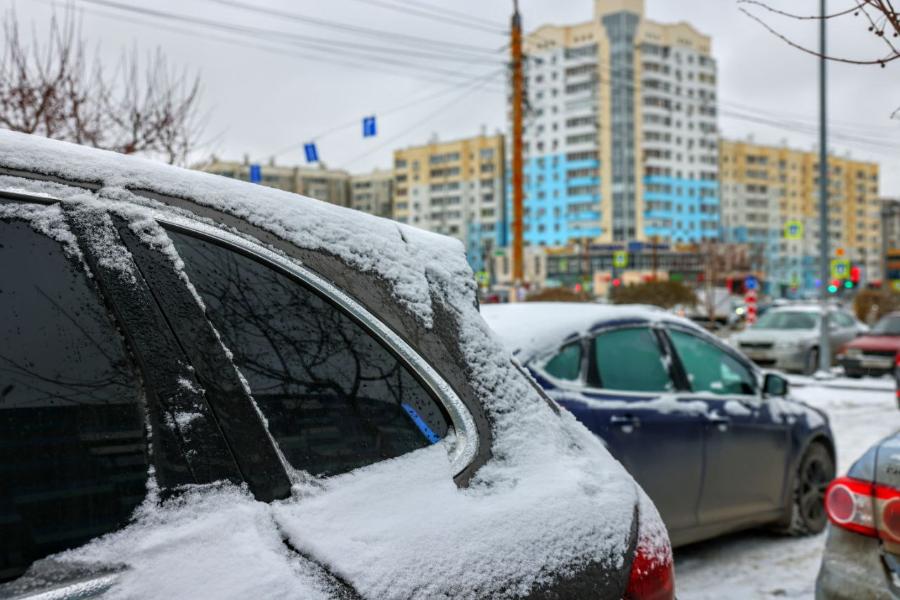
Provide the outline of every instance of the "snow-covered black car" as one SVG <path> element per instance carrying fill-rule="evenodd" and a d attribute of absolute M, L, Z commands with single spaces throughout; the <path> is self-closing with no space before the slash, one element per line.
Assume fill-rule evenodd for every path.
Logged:
<path fill-rule="evenodd" d="M 861 599 L 886 600 L 900 597 L 900 432 L 883 440 L 872 447 L 850 468 L 846 476 L 837 479 L 829 486 L 826 496 L 826 510 L 831 523 L 816 588 L 816 597 L 825 600 Z"/>
<path fill-rule="evenodd" d="M 672 598 L 674 582 L 669 541 L 654 505 L 593 435 L 548 399 L 505 353 L 478 314 L 474 279 L 459 242 L 278 190 L 29 136 L 0 131 L 0 495 L 0 597 L 245 598 Z"/>
<path fill-rule="evenodd" d="M 653 307 L 560 303 L 521 303 L 482 307 L 484 317 L 551 396 L 605 442 L 611 453 L 623 463 L 658 507 L 675 547 L 750 527 L 766 526 L 792 534 L 818 533 L 825 528 L 824 491 L 835 472 L 835 444 L 826 414 L 789 397 L 787 381 L 777 374 L 760 372 L 750 360 L 694 323 Z"/>

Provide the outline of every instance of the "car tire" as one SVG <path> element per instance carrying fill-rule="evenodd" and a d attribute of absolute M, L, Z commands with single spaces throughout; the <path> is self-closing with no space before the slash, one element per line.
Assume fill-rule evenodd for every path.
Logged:
<path fill-rule="evenodd" d="M 818 370 L 819 356 L 819 351 L 817 347 L 812 347 L 807 353 L 803 369 L 803 375 L 812 375 Z"/>
<path fill-rule="evenodd" d="M 790 510 L 790 519 L 785 527 L 779 528 L 780 533 L 793 536 L 813 535 L 823 531 L 827 523 L 827 517 L 824 506 L 824 499 L 827 486 L 835 478 L 835 465 L 833 457 L 826 446 L 820 442 L 813 442 L 805 451 L 793 479 L 793 486 Z"/>

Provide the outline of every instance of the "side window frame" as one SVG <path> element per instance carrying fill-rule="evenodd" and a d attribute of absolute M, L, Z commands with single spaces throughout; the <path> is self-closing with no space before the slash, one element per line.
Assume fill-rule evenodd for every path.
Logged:
<path fill-rule="evenodd" d="M 661 357 L 667 364 L 667 374 L 673 385 L 672 393 L 680 390 L 680 381 L 674 369 L 673 356 L 669 347 L 657 324 L 644 321 L 631 321 L 603 326 L 591 330 L 590 335 L 585 337 L 587 348 L 586 356 L 585 387 L 593 392 L 602 393 L 614 393 L 618 395 L 632 395 L 638 397 L 671 392 L 638 391 L 604 387 L 597 367 L 595 350 L 596 346 L 595 340 L 598 336 L 615 331 L 630 329 L 643 329 L 649 331 L 655 341 Z"/>
<path fill-rule="evenodd" d="M 730 357 L 749 372 L 755 384 L 756 394 L 722 394 L 721 398 L 734 397 L 745 399 L 762 399 L 762 376 L 760 370 L 739 354 L 725 344 L 701 334 L 677 323 L 666 323 L 659 333 L 664 336 L 669 347 L 672 364 L 679 372 L 679 377 L 685 386 L 682 391 L 694 393 L 687 371 L 669 334 L 671 330 L 695 337 L 711 345 Z"/>
<path fill-rule="evenodd" d="M 161 213 L 156 220 L 166 230 L 171 230 L 200 239 L 245 256 L 284 275 L 321 296 L 357 324 L 391 353 L 421 383 L 423 387 L 446 413 L 454 435 L 447 438 L 452 440 L 449 454 L 453 476 L 458 476 L 473 462 L 479 451 L 480 440 L 473 416 L 451 386 L 406 341 L 354 299 L 330 282 L 294 261 L 265 247 L 259 242 L 236 235 L 212 226 Z"/>
<path fill-rule="evenodd" d="M 553 352 L 542 355 L 533 361 L 533 367 L 544 377 L 548 378 L 554 382 L 566 386 L 587 386 L 587 380 L 589 344 L 588 338 L 581 336 L 568 338 L 557 346 Z M 565 349 L 576 344 L 580 347 L 579 369 L 577 377 L 571 380 L 558 378 L 550 373 L 546 370 L 546 365 L 557 356 Z"/>

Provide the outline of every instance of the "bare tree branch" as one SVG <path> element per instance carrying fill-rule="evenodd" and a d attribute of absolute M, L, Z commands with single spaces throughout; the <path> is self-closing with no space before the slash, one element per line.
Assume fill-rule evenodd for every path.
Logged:
<path fill-rule="evenodd" d="M 760 24 L 768 31 L 789 45 L 808 54 L 836 62 L 860 65 L 879 65 L 884 68 L 887 63 L 900 58 L 900 51 L 890 39 L 900 37 L 900 15 L 894 8 L 891 0 L 853 0 L 854 7 L 826 15 L 801 15 L 779 10 L 760 0 L 738 0 L 738 4 L 753 5 L 773 14 L 796 20 L 831 20 L 851 15 L 855 17 L 862 14 L 868 23 L 868 31 L 885 42 L 890 51 L 886 56 L 867 59 L 857 59 L 827 55 L 823 56 L 819 51 L 805 47 L 791 40 L 759 17 L 743 7 L 739 7 L 743 13 Z"/>
<path fill-rule="evenodd" d="M 60 19 L 55 12 L 50 20 L 48 41 L 43 47 L 35 41 L 29 45 L 23 41 L 15 12 L 4 13 L 2 28 L 4 39 L 0 44 L 0 127 L 130 154 L 141 152 L 173 163 L 185 164 L 202 134 L 204 124 L 197 113 L 201 90 L 199 76 L 170 69 L 163 53 L 159 49 L 141 62 L 136 51 L 124 52 L 116 68 L 111 72 L 105 69 L 97 52 L 88 53 L 73 9 L 68 7 Z M 35 31 L 32 39 L 39 39 Z"/>

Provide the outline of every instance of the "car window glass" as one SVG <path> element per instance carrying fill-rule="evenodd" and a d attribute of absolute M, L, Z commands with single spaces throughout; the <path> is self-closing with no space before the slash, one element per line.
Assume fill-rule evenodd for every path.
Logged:
<path fill-rule="evenodd" d="M 0 582 L 19 576 L 34 560 L 81 544 L 123 526 L 145 496 L 149 464 L 144 416 L 144 405 L 136 373 L 117 330 L 83 268 L 65 255 L 59 243 L 34 231 L 27 222 L 0 220 L 0 274 L 0 323 Z"/>
<path fill-rule="evenodd" d="M 656 337 L 647 327 L 611 330 L 596 336 L 593 341 L 594 360 L 600 387 L 607 389 L 641 392 L 662 392 L 674 389 Z"/>
<path fill-rule="evenodd" d="M 900 317 L 896 316 L 887 316 L 878 321 L 874 326 L 871 331 L 872 334 L 883 335 L 900 335 Z"/>
<path fill-rule="evenodd" d="M 582 353 L 580 341 L 565 346 L 544 365 L 544 371 L 548 374 L 556 378 L 564 380 L 576 380 L 579 376 L 581 369 L 581 361 Z"/>
<path fill-rule="evenodd" d="M 248 384 L 274 438 L 292 466 L 315 475 L 337 474 L 409 452 L 436 442 L 447 434 L 449 420 L 440 406 L 411 373 L 392 353 L 343 311 L 301 283 L 256 260 L 226 248 L 185 234 L 170 233 L 184 264 L 189 278 L 203 299 L 209 319 L 218 330 Z"/>
<path fill-rule="evenodd" d="M 777 311 L 768 311 L 760 317 L 756 324 L 751 327 L 754 329 L 774 329 L 801 330 L 816 329 L 818 322 L 818 316 L 814 313 L 802 311 L 788 311 L 781 310 Z"/>
<path fill-rule="evenodd" d="M 850 315 L 846 313 L 841 312 L 837 313 L 838 317 L 837 321 L 841 327 L 855 327 L 855 320 Z"/>
<path fill-rule="evenodd" d="M 694 335 L 677 330 L 670 330 L 669 335 L 683 366 L 692 389 L 696 392 L 709 392 L 725 395 L 752 395 L 756 393 L 756 382 L 753 373 L 727 352 L 713 344 Z"/>

